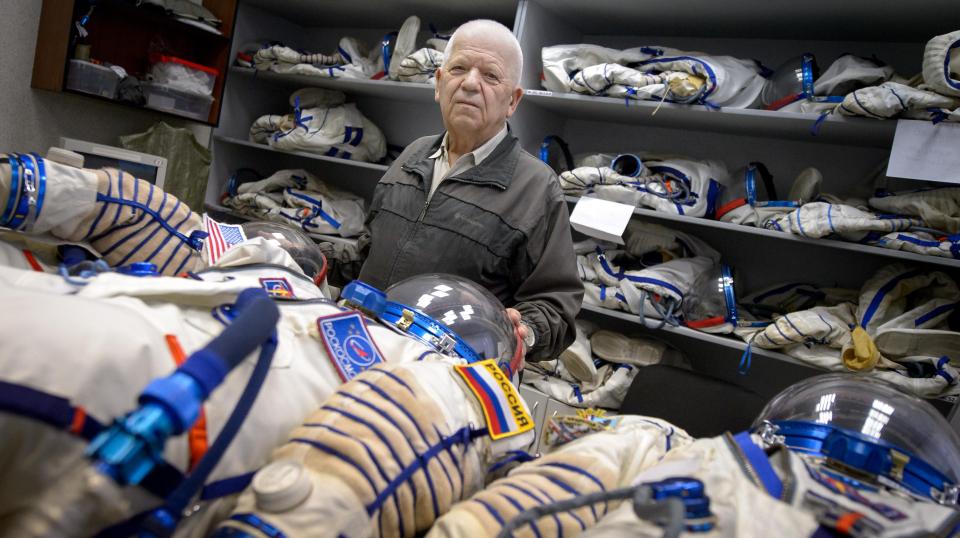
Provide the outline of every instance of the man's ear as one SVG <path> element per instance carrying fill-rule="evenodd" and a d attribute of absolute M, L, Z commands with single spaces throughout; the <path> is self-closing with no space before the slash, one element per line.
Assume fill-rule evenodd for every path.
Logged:
<path fill-rule="evenodd" d="M 442 66 L 435 71 L 435 93 L 434 98 L 435 102 L 440 102 L 440 95 L 439 90 L 441 82 L 443 70 Z"/>
<path fill-rule="evenodd" d="M 515 111 L 524 93 L 522 88 L 518 86 L 513 91 L 511 94 L 511 101 L 509 109 L 508 108 L 507 118 L 511 117 Z"/>

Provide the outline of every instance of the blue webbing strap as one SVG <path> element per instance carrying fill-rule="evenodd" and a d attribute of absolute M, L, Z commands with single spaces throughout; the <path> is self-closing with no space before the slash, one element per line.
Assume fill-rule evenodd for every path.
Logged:
<path fill-rule="evenodd" d="M 748 463 L 755 472 L 762 485 L 770 496 L 776 499 L 781 499 L 783 492 L 783 483 L 777 475 L 764 452 L 760 447 L 756 445 L 750 436 L 750 432 L 742 432 L 733 436 L 734 440 L 740 448 Z"/>

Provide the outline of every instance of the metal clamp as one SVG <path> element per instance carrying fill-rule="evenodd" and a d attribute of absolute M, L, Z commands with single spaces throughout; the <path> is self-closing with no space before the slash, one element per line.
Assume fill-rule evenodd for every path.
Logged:
<path fill-rule="evenodd" d="M 414 315 L 412 311 L 405 309 L 402 311 L 402 315 L 401 319 L 397 320 L 396 325 L 399 329 L 403 331 L 407 331 L 414 322 Z"/>
<path fill-rule="evenodd" d="M 767 420 L 764 420 L 755 432 L 759 435 L 764 446 L 764 448 L 769 448 L 779 446 L 783 446 L 785 442 L 785 437 L 778 434 L 780 427 Z"/>

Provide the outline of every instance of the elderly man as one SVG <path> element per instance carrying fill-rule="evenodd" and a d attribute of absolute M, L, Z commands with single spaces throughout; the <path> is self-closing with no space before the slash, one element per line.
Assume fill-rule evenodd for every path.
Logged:
<path fill-rule="evenodd" d="M 412 275 L 434 272 L 454 273 L 485 286 L 504 303 L 526 346 L 526 358 L 533 361 L 554 358 L 575 339 L 574 319 L 583 295 L 573 252 L 568 212 L 553 170 L 523 150 L 505 121 L 514 114 L 523 94 L 518 82 L 522 69 L 522 51 L 510 30 L 495 21 L 475 20 L 460 26 L 447 45 L 445 61 L 436 74 L 435 100 L 439 102 L 446 133 L 412 141 L 378 183 L 367 222 L 371 238 L 370 250 L 359 278 L 382 289 Z"/>

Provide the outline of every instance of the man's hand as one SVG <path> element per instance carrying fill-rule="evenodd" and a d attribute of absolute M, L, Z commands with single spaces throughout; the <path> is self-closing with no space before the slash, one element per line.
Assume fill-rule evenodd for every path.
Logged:
<path fill-rule="evenodd" d="M 517 333 L 518 338 L 522 340 L 527 340 L 530 329 L 526 325 L 521 322 L 521 315 L 518 310 L 511 308 L 507 308 L 506 312 L 510 320 L 513 324 Z"/>

